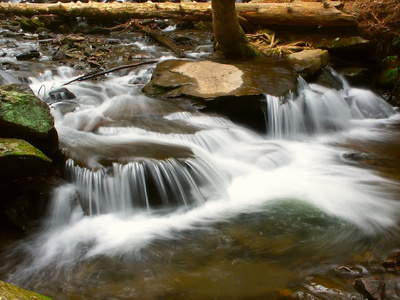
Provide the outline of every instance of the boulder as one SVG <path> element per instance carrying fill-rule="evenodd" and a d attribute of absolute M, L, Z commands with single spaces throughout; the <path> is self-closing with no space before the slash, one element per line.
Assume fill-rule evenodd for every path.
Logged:
<path fill-rule="evenodd" d="M 334 37 L 323 38 L 319 41 L 312 42 L 312 46 L 315 48 L 325 49 L 332 50 L 341 50 L 346 52 L 361 51 L 365 51 L 370 49 L 375 45 L 368 40 L 366 40 L 360 36 L 350 36 L 348 37 Z"/>
<path fill-rule="evenodd" d="M 296 89 L 296 76 L 288 63 L 283 59 L 263 59 L 251 61 L 230 63 L 222 63 L 214 61 L 202 61 L 170 60 L 162 62 L 158 65 L 153 74 L 151 81 L 143 89 L 145 93 L 152 95 L 161 95 L 167 97 L 187 97 L 206 101 L 215 99 L 221 96 L 253 96 L 263 94 L 267 94 L 280 96 Z"/>
<path fill-rule="evenodd" d="M 52 161 L 39 150 L 24 140 L 5 138 L 0 138 L 0 178 L 5 179 L 12 179 L 35 176 L 43 174 L 47 171 Z"/>
<path fill-rule="evenodd" d="M 373 278 L 359 278 L 361 279 L 356 279 L 354 283 L 355 288 L 361 293 L 369 300 L 380 300 L 385 299 L 385 283 L 380 280 Z"/>
<path fill-rule="evenodd" d="M 17 138 L 25 140 L 49 156 L 55 154 L 58 150 L 58 135 L 54 125 L 54 119 L 47 104 L 35 96 L 31 89 L 26 85 L 11 84 L 0 86 L 0 126 L 2 129 L 0 133 L 0 137 L 7 138 Z"/>
<path fill-rule="evenodd" d="M 305 77 L 316 73 L 326 66 L 329 61 L 329 54 L 327 50 L 316 49 L 312 50 L 306 50 L 288 55 L 287 59 L 289 62 L 299 74 Z"/>
<path fill-rule="evenodd" d="M 37 300 L 44 299 L 51 300 L 51 298 L 26 290 L 19 287 L 3 281 L 0 281 L 0 299 L 9 300 L 7 299 L 31 300 L 35 299 Z"/>
<path fill-rule="evenodd" d="M 291 91 L 296 91 L 296 85 L 297 75 L 285 59 L 261 59 L 257 60 L 223 63 L 216 61 L 204 61 L 170 60 L 161 62 L 154 71 L 151 81 L 143 88 L 144 92 L 150 95 L 171 98 L 181 97 L 194 99 L 199 101 L 201 107 L 205 110 L 223 114 L 235 121 L 249 126 L 260 131 L 265 131 L 265 94 L 280 96 L 284 95 Z"/>
<path fill-rule="evenodd" d="M 26 60 L 30 60 L 35 58 L 39 58 L 40 56 L 40 52 L 36 50 L 29 50 L 31 51 L 24 52 L 16 56 L 16 59 L 19 61 Z"/>

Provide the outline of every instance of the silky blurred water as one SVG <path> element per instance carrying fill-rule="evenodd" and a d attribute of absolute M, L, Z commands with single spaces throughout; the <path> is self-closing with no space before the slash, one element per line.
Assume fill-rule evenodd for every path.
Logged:
<path fill-rule="evenodd" d="M 80 74 L 67 66 L 48 70 L 30 78 L 30 86 L 35 93 L 50 105 L 62 146 L 69 157 L 66 166 L 65 183 L 54 189 L 46 220 L 39 231 L 12 245 L 4 252 L 1 271 L 2 279 L 59 299 L 272 299 L 271 293 L 284 290 L 292 292 L 306 290 L 317 276 L 324 277 L 327 288 L 340 289 L 345 293 L 327 297 L 358 297 L 351 285 L 328 273 L 339 264 L 364 265 L 373 265 L 399 248 L 399 152 L 400 136 L 398 132 L 399 117 L 394 108 L 370 91 L 350 87 L 345 81 L 339 91 L 299 79 L 298 90 L 286 97 L 279 98 L 265 95 L 267 133 L 262 135 L 232 122 L 224 117 L 201 113 L 182 100 L 156 100 L 141 93 L 142 85 L 150 79 L 154 66 L 145 66 L 120 76 L 110 74 L 100 82 L 75 82 L 66 86 L 77 98 L 52 101 L 47 92 L 59 88 Z"/>

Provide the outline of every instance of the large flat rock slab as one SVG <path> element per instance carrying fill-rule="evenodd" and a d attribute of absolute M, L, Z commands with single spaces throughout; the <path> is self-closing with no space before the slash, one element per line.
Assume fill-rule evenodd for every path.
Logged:
<path fill-rule="evenodd" d="M 213 112 L 226 116 L 235 122 L 243 124 L 263 133 L 266 129 L 265 118 L 265 94 L 280 96 L 284 95 L 291 91 L 295 92 L 297 84 L 297 74 L 290 63 L 285 59 L 274 58 L 235 62 L 172 60 L 161 62 L 156 68 L 150 82 L 142 90 L 149 95 L 167 98 L 187 98 L 194 99 L 199 103 L 203 111 Z"/>
<path fill-rule="evenodd" d="M 223 63 L 215 61 L 202 61 L 170 60 L 161 62 L 154 71 L 152 79 L 150 83 L 144 87 L 144 92 L 151 95 L 158 95 L 166 97 L 188 97 L 207 101 L 223 96 L 252 96 L 266 94 L 280 96 L 296 89 L 296 75 L 293 71 L 292 67 L 283 59 L 262 59 L 252 61 L 228 63 Z"/>

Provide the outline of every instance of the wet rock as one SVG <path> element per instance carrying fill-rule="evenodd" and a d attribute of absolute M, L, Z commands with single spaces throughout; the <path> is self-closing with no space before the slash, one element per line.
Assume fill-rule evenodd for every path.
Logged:
<path fill-rule="evenodd" d="M 361 279 L 356 279 L 354 283 L 355 288 L 361 293 L 369 300 L 380 300 L 385 298 L 385 283 L 378 279 L 370 278 L 359 278 Z"/>
<path fill-rule="evenodd" d="M 347 81 L 353 86 L 362 87 L 366 87 L 371 86 L 371 82 L 373 78 L 373 74 L 374 75 L 372 71 L 366 68 L 358 68 L 354 67 L 350 68 L 340 69 L 340 73 L 344 75 Z"/>
<path fill-rule="evenodd" d="M 62 33 L 67 33 L 71 31 L 71 27 L 69 25 L 65 24 L 61 25 L 57 28 L 58 33 L 59 32 Z"/>
<path fill-rule="evenodd" d="M 52 57 L 52 60 L 56 60 L 56 61 L 60 60 L 64 60 L 68 58 L 68 57 L 65 52 L 66 51 L 59 50 L 61 51 L 57 51 Z"/>
<path fill-rule="evenodd" d="M 29 52 L 25 52 L 16 56 L 16 58 L 18 61 L 25 60 L 30 60 L 35 58 L 39 58 L 40 56 L 40 52 L 36 50 L 30 50 Z"/>
<path fill-rule="evenodd" d="M 175 44 L 180 45 L 190 44 L 192 41 L 192 40 L 189 36 L 181 34 L 177 34 L 172 37 L 172 38 Z"/>
<path fill-rule="evenodd" d="M 235 121 L 245 124 L 261 131 L 265 131 L 265 119 L 264 115 L 265 107 L 264 99 L 266 94 L 281 96 L 296 89 L 296 74 L 285 59 L 265 60 L 238 62 L 229 64 L 211 61 L 191 62 L 193 61 L 175 60 L 165 61 L 159 64 L 153 74 L 151 81 L 143 88 L 144 92 L 151 95 L 171 98 L 180 97 L 192 98 L 199 101 L 199 105 L 204 106 L 205 110 L 211 111 L 223 114 Z"/>
<path fill-rule="evenodd" d="M 20 31 L 20 27 L 16 25 L 6 25 L 2 26 L 3 28 L 13 32 L 18 32 Z"/>
<path fill-rule="evenodd" d="M 41 31 L 38 34 L 38 39 L 43 40 L 49 39 L 50 37 L 50 33 L 46 30 L 45 29 Z"/>
<path fill-rule="evenodd" d="M 319 300 L 321 299 L 308 293 L 300 292 L 299 292 L 297 296 L 298 299 L 303 300 Z"/>
<path fill-rule="evenodd" d="M 380 264 L 382 265 L 382 266 L 387 272 L 394 273 L 400 270 L 400 260 L 399 253 L 393 253 L 390 258 L 388 258 Z"/>
<path fill-rule="evenodd" d="M 300 75 L 305 76 L 311 75 L 316 73 L 326 66 L 329 60 L 329 54 L 327 50 L 316 49 L 314 50 L 306 50 L 288 55 L 287 59 L 289 62 Z"/>
<path fill-rule="evenodd" d="M 184 96 L 209 101 L 221 96 L 251 96 L 265 94 L 280 96 L 285 94 L 291 90 L 296 90 L 296 76 L 291 67 L 287 64 L 285 60 L 267 60 L 262 60 L 243 62 L 238 62 L 229 64 L 210 61 L 192 62 L 193 61 L 175 60 L 165 61 L 159 64 L 153 74 L 151 82 L 144 88 L 144 92 L 154 95 L 160 95 L 168 97 L 177 97 Z"/>
<path fill-rule="evenodd" d="M 341 267 L 336 267 L 334 270 L 335 275 L 342 278 L 356 278 L 364 276 L 362 270 L 351 268 L 344 266 L 339 266 Z"/>
<path fill-rule="evenodd" d="M 32 18 L 43 24 L 43 27 L 51 31 L 56 31 L 58 28 L 60 26 L 67 21 L 63 18 L 57 15 L 51 14 L 42 14 L 40 15 L 36 15 Z"/>
<path fill-rule="evenodd" d="M 16 299 L 25 300 L 40 299 L 44 299 L 51 300 L 51 298 L 23 289 L 19 287 L 3 281 L 0 281 L 0 291 L 1 299 Z"/>
<path fill-rule="evenodd" d="M 8 38 L 14 38 L 19 36 L 23 36 L 24 34 L 19 32 L 5 31 L 3 33 L 2 31 L 2 36 Z"/>
<path fill-rule="evenodd" d="M 385 261 L 382 263 L 382 265 L 385 269 L 386 268 L 396 268 L 396 262 L 392 260 L 389 259 Z"/>
<path fill-rule="evenodd" d="M 342 289 L 328 287 L 324 285 L 313 282 L 312 282 L 308 285 L 304 287 L 308 290 L 305 292 L 300 292 L 298 296 L 299 296 L 299 299 L 305 299 L 303 300 L 310 299 L 308 300 L 321 299 L 355 299 L 354 295 L 345 291 L 341 290 Z"/>
<path fill-rule="evenodd" d="M 19 66 L 15 64 L 8 62 L 2 62 L 1 65 L 4 69 L 5 70 L 19 70 Z M 8 83 L 6 82 L 3 83 L 0 79 L 0 85 L 3 85 Z M 3 55 L 2 57 L 4 57 Z"/>
<path fill-rule="evenodd" d="M 59 88 L 54 90 L 53 90 L 48 93 L 48 97 L 46 98 L 46 102 L 55 102 L 65 100 L 71 100 L 76 98 L 75 94 L 70 91 L 66 88 Z"/>
<path fill-rule="evenodd" d="M 24 18 L 20 20 L 20 28 L 26 31 L 33 32 L 37 30 L 38 28 L 43 27 L 45 26 L 43 22 L 42 22 L 36 18 L 32 17 L 34 18 L 28 19 L 29 18 Z"/>
<path fill-rule="evenodd" d="M 38 40 L 38 34 L 35 34 L 31 35 L 24 35 L 23 38 L 25 40 L 29 40 L 33 41 Z"/>
<path fill-rule="evenodd" d="M 0 178 L 7 179 L 12 179 L 35 176 L 41 175 L 47 171 L 52 161 L 39 150 L 24 140 L 16 139 L 6 139 L 0 138 Z"/>
<path fill-rule="evenodd" d="M 356 51 L 354 50 L 360 51 L 368 49 L 372 46 L 371 42 L 359 36 L 351 36 L 347 37 L 342 37 L 326 38 L 322 38 L 321 41 L 313 43 L 313 47 L 317 48 L 326 49 L 330 49 L 330 50 L 334 49 L 338 50 L 339 49 L 345 51 Z"/>
<path fill-rule="evenodd" d="M 93 34 L 109 35 L 111 32 L 112 31 L 108 28 L 98 27 L 87 26 L 79 26 L 78 27 L 74 29 L 74 33 Z"/>
<path fill-rule="evenodd" d="M 47 104 L 35 96 L 28 85 L 11 84 L 9 85 L 0 86 L 0 126 L 2 129 L 0 136 L 4 138 L 19 138 L 25 140 L 49 156 L 55 154 L 58 150 L 58 135 L 54 126 L 54 120 Z"/>

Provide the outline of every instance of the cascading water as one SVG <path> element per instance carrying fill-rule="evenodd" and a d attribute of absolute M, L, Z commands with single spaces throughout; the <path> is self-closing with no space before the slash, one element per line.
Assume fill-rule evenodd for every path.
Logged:
<path fill-rule="evenodd" d="M 62 67 L 55 73 L 48 71 L 31 80 L 31 88 L 52 107 L 62 147 L 67 150 L 66 182 L 55 190 L 43 230 L 14 246 L 12 253 L 5 256 L 7 280 L 61 299 L 154 299 L 164 297 L 174 299 L 241 299 L 268 295 L 267 291 L 286 288 L 315 272 L 313 265 L 320 261 L 334 262 L 370 249 L 377 239 L 384 247 L 391 243 L 390 234 L 398 231 L 399 208 L 397 183 L 366 167 L 347 159 L 345 154 L 355 152 L 350 144 L 367 143 L 372 137 L 385 144 L 385 134 L 374 135 L 370 128 L 385 128 L 397 123 L 399 119 L 393 108 L 371 92 L 349 87 L 344 81 L 341 89 L 337 90 L 299 80 L 298 91 L 286 99 L 266 95 L 268 134 L 261 136 L 222 117 L 201 114 L 183 102 L 151 99 L 140 92 L 143 83 L 149 80 L 152 69 L 141 68 L 122 76 L 108 76 L 102 83 L 82 82 L 68 85 L 68 90 L 76 97 L 70 99 L 61 91 L 56 98 L 48 98 L 49 91 L 56 90 L 76 76 L 72 68 Z M 327 273 L 323 265 L 318 272 Z"/>
<path fill-rule="evenodd" d="M 267 126 L 269 135 L 273 138 L 298 139 L 309 133 L 322 134 L 331 131 L 335 131 L 349 129 L 353 119 L 371 119 L 387 118 L 395 113 L 394 109 L 389 104 L 379 97 L 369 91 L 350 87 L 343 79 L 336 75 L 342 82 L 343 89 L 337 90 L 314 84 L 309 85 L 301 77 L 299 80 L 299 95 L 295 97 L 292 93 L 289 98 L 266 95 L 267 103 Z"/>

